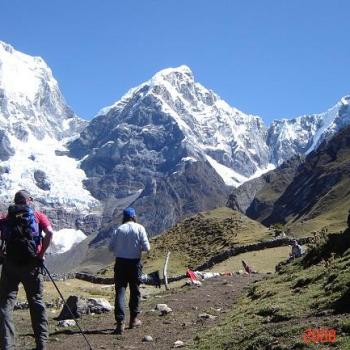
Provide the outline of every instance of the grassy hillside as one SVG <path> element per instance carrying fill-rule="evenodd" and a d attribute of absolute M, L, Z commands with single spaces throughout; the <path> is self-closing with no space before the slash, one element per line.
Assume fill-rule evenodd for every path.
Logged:
<path fill-rule="evenodd" d="M 289 232 L 294 236 L 307 236 L 313 231 L 327 230 L 334 233 L 346 228 L 346 221 L 350 204 L 350 127 L 346 127 L 329 141 L 324 143 L 315 151 L 309 154 L 304 161 L 294 158 L 283 164 L 278 168 L 258 178 L 246 183 L 234 190 L 229 199 L 228 206 L 239 209 L 249 217 L 262 223 L 267 226 L 274 224 L 285 224 Z"/>
<path fill-rule="evenodd" d="M 305 258 L 283 267 L 280 273 L 253 284 L 230 312 L 225 321 L 218 327 L 211 329 L 208 333 L 199 335 L 193 348 L 198 350 L 221 349 L 253 350 L 322 349 L 350 349 L 350 323 L 349 319 L 350 305 L 349 301 L 350 293 L 350 230 L 343 234 L 331 235 L 328 240 L 314 247 Z M 322 344 L 305 344 L 304 334 L 307 329 L 322 329 L 320 328 L 335 329 L 336 333 L 336 343 L 330 342 Z"/>
<path fill-rule="evenodd" d="M 346 227 L 347 213 L 350 207 L 350 182 L 349 178 L 350 172 L 350 127 L 346 127 L 327 143 L 323 143 L 316 151 L 309 154 L 303 164 L 298 168 L 298 172 L 293 180 L 283 194 L 274 204 L 274 208 L 271 214 L 267 219 L 263 220 L 263 224 L 283 223 L 287 224 L 295 235 L 302 235 L 313 230 L 319 230 L 325 227 L 330 232 L 335 232 Z"/>
<path fill-rule="evenodd" d="M 346 227 L 346 222 L 350 205 L 350 195 L 349 191 L 350 187 L 350 179 L 348 175 L 344 175 L 337 185 L 332 188 L 322 199 L 315 204 L 307 214 L 298 217 L 297 215 L 290 217 L 290 221 L 287 223 L 286 227 L 297 236 L 307 236 L 310 232 L 325 229 L 329 232 L 338 232 Z"/>
<path fill-rule="evenodd" d="M 196 266 L 204 262 L 214 255 L 229 249 L 238 244 L 244 244 L 256 242 L 265 239 L 269 237 L 269 232 L 267 228 L 240 213 L 227 208 L 219 208 L 214 210 L 200 213 L 183 221 L 175 226 L 164 234 L 152 240 L 152 250 L 145 260 L 144 265 L 147 270 L 157 269 L 163 266 L 165 256 L 167 251 L 171 251 L 169 270 L 170 274 L 183 273 L 188 266 Z"/>
<path fill-rule="evenodd" d="M 290 246 L 281 246 L 283 247 L 270 248 L 262 250 L 243 253 L 232 257 L 222 262 L 215 265 L 210 271 L 217 272 L 237 272 L 243 269 L 241 260 L 243 260 L 249 264 L 253 269 L 259 273 L 271 273 L 275 272 L 275 268 L 281 261 L 285 261 L 289 255 L 291 248 Z"/>
<path fill-rule="evenodd" d="M 151 239 L 151 252 L 144 256 L 144 271 L 149 272 L 163 268 L 165 256 L 168 251 L 172 251 L 169 264 L 169 275 L 180 274 L 185 272 L 188 266 L 196 266 L 204 262 L 214 255 L 229 249 L 238 244 L 243 244 L 257 242 L 271 237 L 270 231 L 262 225 L 231 209 L 223 207 L 207 212 L 203 212 L 186 219 L 179 223 L 162 235 Z M 105 275 L 112 275 L 112 270 L 111 266 L 100 272 Z"/>

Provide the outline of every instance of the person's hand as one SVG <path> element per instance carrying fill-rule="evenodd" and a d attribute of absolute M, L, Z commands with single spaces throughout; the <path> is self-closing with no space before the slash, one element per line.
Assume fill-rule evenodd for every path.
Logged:
<path fill-rule="evenodd" d="M 45 257 L 39 254 L 37 257 L 38 263 L 40 267 L 44 267 Z"/>

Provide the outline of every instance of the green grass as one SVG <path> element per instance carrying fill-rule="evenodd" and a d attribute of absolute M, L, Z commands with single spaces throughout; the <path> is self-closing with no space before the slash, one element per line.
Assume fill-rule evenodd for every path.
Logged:
<path fill-rule="evenodd" d="M 270 248 L 258 251 L 249 252 L 238 255 L 228 259 L 214 266 L 211 270 L 217 272 L 235 272 L 239 271 L 243 269 L 241 261 L 243 260 L 257 272 L 262 273 L 275 272 L 275 266 L 282 261 L 285 261 L 288 257 L 291 250 L 290 246 L 283 246 L 285 247 Z"/>
<path fill-rule="evenodd" d="M 304 268 L 301 259 L 284 267 L 280 273 L 253 284 L 240 299 L 230 312 L 226 320 L 218 327 L 211 329 L 208 333 L 198 336 L 196 342 L 192 348 L 197 350 L 212 349 L 227 349 L 248 350 L 269 349 L 273 350 L 290 349 L 350 349 L 350 325 L 348 313 L 334 314 L 335 306 L 344 295 L 348 295 L 350 287 L 350 248 L 343 255 L 335 253 L 326 261 Z M 324 346 L 307 346 L 303 341 L 302 337 L 306 329 L 311 328 L 317 329 L 322 327 L 335 328 L 337 332 L 337 343 Z M 319 249 L 311 250 L 309 254 L 314 254 Z"/>
<path fill-rule="evenodd" d="M 313 231 L 320 231 L 324 229 L 331 233 L 338 232 L 345 229 L 347 226 L 348 211 L 350 207 L 350 197 L 349 193 L 350 183 L 350 179 L 348 175 L 344 174 L 344 175 L 340 182 L 329 191 L 326 195 L 322 197 L 306 215 L 296 218 L 288 218 L 288 222 L 286 226 L 292 233 L 295 236 L 300 237 L 309 235 Z"/>
<path fill-rule="evenodd" d="M 200 213 L 190 218 L 184 220 L 162 235 L 152 240 L 151 242 L 153 249 L 147 257 L 144 264 L 145 268 L 157 265 L 162 264 L 167 251 L 171 251 L 171 262 L 169 266 L 170 271 L 176 273 L 183 273 L 188 266 L 196 266 L 207 261 L 210 257 L 229 249 L 238 244 L 246 244 L 256 242 L 270 237 L 270 233 L 267 228 L 239 213 L 228 208 L 219 208 L 212 211 Z"/>

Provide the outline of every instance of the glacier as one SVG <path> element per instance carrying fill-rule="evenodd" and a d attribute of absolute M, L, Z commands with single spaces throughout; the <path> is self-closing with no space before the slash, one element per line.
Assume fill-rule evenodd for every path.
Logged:
<path fill-rule="evenodd" d="M 68 151 L 65 144 L 72 139 L 79 136 L 79 131 L 88 123 L 77 117 L 67 105 L 52 74 L 51 70 L 42 58 L 29 56 L 16 50 L 5 42 L 0 42 L 0 135 L 4 135 L 1 140 L 2 146 L 0 172 L 0 198 L 3 203 L 11 202 L 14 194 L 18 190 L 24 188 L 30 191 L 36 200 L 49 206 L 62 205 L 68 208 L 87 212 L 100 204 L 84 187 L 83 182 L 86 178 L 85 173 L 79 167 L 79 162 L 67 156 Z M 45 186 L 38 184 L 35 178 L 38 173 L 43 179 Z"/>

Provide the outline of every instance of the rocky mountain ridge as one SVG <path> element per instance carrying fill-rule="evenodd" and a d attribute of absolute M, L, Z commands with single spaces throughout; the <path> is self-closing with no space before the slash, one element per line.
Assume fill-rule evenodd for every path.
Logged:
<path fill-rule="evenodd" d="M 308 154 L 350 122 L 349 96 L 343 98 L 332 108 L 324 113 L 299 117 L 292 120 L 274 121 L 270 127 L 265 126 L 261 118 L 244 113 L 230 106 L 212 91 L 195 81 L 192 71 L 186 66 L 162 70 L 146 82 L 131 90 L 113 105 L 102 109 L 90 123 L 79 119 L 66 104 L 51 71 L 42 59 L 20 53 L 6 43 L 0 43 L 0 130 L 1 148 L 0 186 L 3 204 L 9 202 L 16 190 L 23 187 L 29 189 L 38 201 L 38 205 L 52 214 L 59 222 L 81 223 L 88 212 L 97 214 L 96 220 L 87 219 L 89 224 L 101 239 L 108 237 L 111 228 L 118 220 L 118 212 L 124 207 L 131 204 L 136 207 L 140 218 L 152 234 L 157 234 L 172 226 L 181 218 L 200 211 L 212 209 L 224 204 L 231 189 L 274 168 L 293 156 Z M 73 212 L 75 220 L 68 218 L 66 214 L 56 216 L 57 212 Z M 98 225 L 103 216 L 101 231 Z"/>
<path fill-rule="evenodd" d="M 74 141 L 69 144 L 71 155 L 81 161 L 81 166 L 89 178 L 84 183 L 94 196 L 102 201 L 111 199 L 115 202 L 132 196 L 132 204 L 138 208 L 142 221 L 147 223 L 152 232 L 159 233 L 176 223 L 181 217 L 221 205 L 228 186 L 236 187 L 251 179 L 256 178 L 294 156 L 303 156 L 308 154 L 350 122 L 349 97 L 344 97 L 333 107 L 324 113 L 299 117 L 292 120 L 274 121 L 270 127 L 266 127 L 260 117 L 246 114 L 230 106 L 212 91 L 207 89 L 195 81 L 192 71 L 186 66 L 164 69 L 154 75 L 151 79 L 132 89 L 112 106 L 103 108 Z M 196 197 L 188 188 L 192 186 L 185 170 L 191 169 L 191 178 L 198 178 Z M 207 198 L 214 206 L 207 208 Z M 213 193 L 219 194 L 214 201 Z M 203 193 L 203 188 L 212 189 Z M 212 173 L 210 177 L 202 175 Z M 163 220 L 157 219 L 160 214 Z"/>
<path fill-rule="evenodd" d="M 259 221 L 266 225 L 277 224 L 287 224 L 286 228 L 295 234 L 302 235 L 315 231 L 325 229 L 332 232 L 336 232 L 345 228 L 348 211 L 350 207 L 350 197 L 349 193 L 350 183 L 350 160 L 349 156 L 350 138 L 350 125 L 337 132 L 328 142 L 324 142 L 314 151 L 307 155 L 306 159 L 293 158 L 277 169 L 265 174 L 261 178 L 247 182 L 232 192 L 226 205 L 244 213 L 249 217 Z"/>

